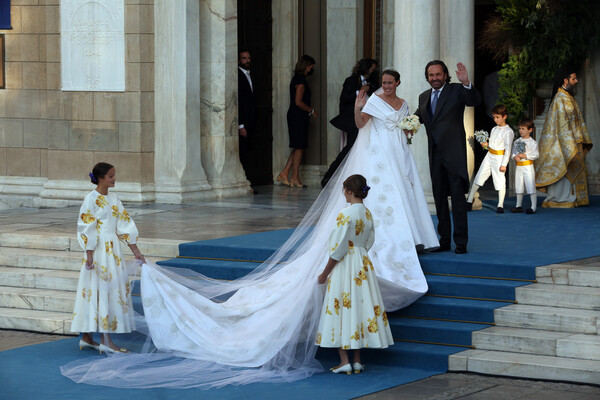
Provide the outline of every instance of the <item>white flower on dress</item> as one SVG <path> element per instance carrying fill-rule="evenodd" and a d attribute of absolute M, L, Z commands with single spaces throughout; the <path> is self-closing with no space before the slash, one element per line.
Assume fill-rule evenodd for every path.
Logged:
<path fill-rule="evenodd" d="M 394 224 L 394 219 L 393 215 L 389 215 L 385 214 L 383 218 L 383 222 L 384 224 L 389 226 Z"/>
<path fill-rule="evenodd" d="M 384 192 L 388 192 L 388 193 L 393 191 L 393 186 L 390 184 L 386 184 L 384 187 Z"/>
<path fill-rule="evenodd" d="M 386 215 L 392 215 L 394 213 L 394 209 L 390 206 L 388 206 L 385 211 Z"/>
<path fill-rule="evenodd" d="M 380 183 L 380 178 L 377 176 L 375 176 L 371 178 L 371 183 L 375 185 Z"/>
<path fill-rule="evenodd" d="M 382 203 L 385 203 L 387 201 L 387 197 L 383 194 L 380 194 L 378 197 L 378 201 Z"/>
<path fill-rule="evenodd" d="M 405 240 L 401 242 L 400 247 L 403 251 L 409 251 L 413 246 L 412 242 L 408 240 Z"/>

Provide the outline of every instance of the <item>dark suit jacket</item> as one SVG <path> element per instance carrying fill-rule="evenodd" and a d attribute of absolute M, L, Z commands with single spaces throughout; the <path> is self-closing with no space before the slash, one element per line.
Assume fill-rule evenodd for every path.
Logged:
<path fill-rule="evenodd" d="M 478 106 L 481 102 L 481 96 L 475 88 L 467 89 L 460 83 L 447 83 L 440 94 L 434 116 L 430 114 L 430 101 L 432 89 L 423 92 L 419 97 L 419 106 L 415 113 L 426 127 L 430 165 L 430 169 L 434 144 L 441 154 L 445 168 L 456 173 L 463 178 L 465 187 L 465 194 L 468 190 L 469 182 L 467 167 L 466 140 L 463 118 L 465 106 Z"/>
<path fill-rule="evenodd" d="M 333 126 L 347 133 L 357 133 L 358 129 L 355 124 L 354 117 L 354 106 L 357 95 L 355 94 L 362 87 L 362 83 L 360 75 L 352 75 L 344 81 L 342 92 L 340 96 L 339 107 L 339 115 L 333 118 L 330 122 Z M 379 87 L 377 83 L 369 79 L 370 89 L 368 93 L 370 95 Z"/>
<path fill-rule="evenodd" d="M 238 124 L 243 124 L 247 130 L 251 130 L 255 127 L 256 121 L 256 101 L 255 96 L 244 73 L 238 68 Z"/>

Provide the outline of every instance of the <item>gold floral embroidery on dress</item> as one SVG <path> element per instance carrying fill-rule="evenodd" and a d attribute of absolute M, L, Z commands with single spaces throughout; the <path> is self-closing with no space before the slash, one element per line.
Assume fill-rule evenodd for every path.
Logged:
<path fill-rule="evenodd" d="M 91 289 L 85 289 L 85 287 L 82 291 L 82 297 L 88 301 L 89 302 L 91 298 L 92 293 Z"/>
<path fill-rule="evenodd" d="M 94 216 L 92 214 L 88 209 L 86 213 L 82 213 L 80 217 L 82 221 L 86 224 L 90 224 L 94 222 L 95 220 Z"/>
<path fill-rule="evenodd" d="M 339 227 L 349 223 L 350 219 L 350 217 L 348 216 L 344 216 L 343 212 L 342 214 L 341 212 L 337 217 L 336 222 L 337 220 L 337 225 L 338 229 Z"/>
<path fill-rule="evenodd" d="M 367 220 L 372 220 L 372 215 L 371 213 L 367 208 L 366 212 L 366 216 Z"/>
<path fill-rule="evenodd" d="M 120 219 L 126 222 L 130 222 L 130 217 L 128 213 L 125 209 L 123 209 Z"/>
<path fill-rule="evenodd" d="M 384 323 L 384 326 L 388 326 L 388 319 L 387 314 L 384 310 L 382 318 L 383 318 Z"/>
<path fill-rule="evenodd" d="M 329 306 L 326 306 L 326 311 L 325 311 L 327 315 L 332 315 L 332 313 L 329 308 Z"/>
<path fill-rule="evenodd" d="M 336 313 L 336 315 L 339 315 L 340 306 L 339 299 L 335 298 L 334 299 L 334 309 Z"/>
<path fill-rule="evenodd" d="M 97 206 L 101 208 L 104 208 L 105 205 L 108 205 L 108 201 L 106 199 L 103 195 L 98 195 L 98 196 L 95 203 L 96 203 Z"/>
<path fill-rule="evenodd" d="M 119 214 L 118 206 L 114 205 L 110 208 L 112 208 L 112 216 L 118 218 L 120 217 L 120 212 Z"/>
<path fill-rule="evenodd" d="M 354 254 L 355 252 L 354 247 L 354 243 L 351 241 L 349 241 L 349 247 L 348 254 Z"/>
<path fill-rule="evenodd" d="M 379 305 L 375 305 L 374 308 L 375 315 L 376 317 L 380 317 L 381 315 L 381 309 Z"/>
<path fill-rule="evenodd" d="M 331 342 L 334 342 L 335 340 L 335 329 L 333 328 L 331 328 Z"/>
<path fill-rule="evenodd" d="M 131 289 L 131 285 L 129 281 L 126 284 L 126 297 L 130 297 L 129 296 Z"/>
<path fill-rule="evenodd" d="M 111 282 L 112 280 L 112 273 L 110 273 L 108 272 L 108 268 L 105 266 L 101 266 L 100 277 L 100 279 L 107 282 Z"/>
<path fill-rule="evenodd" d="M 359 328 L 357 325 L 357 330 L 355 332 L 350 338 L 351 340 L 358 341 L 360 339 L 360 335 Z"/>
<path fill-rule="evenodd" d="M 330 252 L 334 252 L 337 248 L 339 245 L 340 244 L 336 243 L 335 244 L 332 248 L 331 246 Z"/>
<path fill-rule="evenodd" d="M 130 239 L 130 235 L 128 234 L 120 234 L 122 235 L 118 235 L 118 238 L 123 241 L 129 244 Z"/>
<path fill-rule="evenodd" d="M 118 267 L 119 265 L 120 267 L 121 261 L 121 260 L 119 256 L 117 254 L 113 253 L 113 257 Z"/>
<path fill-rule="evenodd" d="M 331 279 L 329 278 L 327 282 L 327 292 L 331 291 L 330 290 L 331 283 Z"/>
<path fill-rule="evenodd" d="M 102 329 L 115 331 L 117 329 L 118 323 L 118 322 L 115 315 L 114 319 L 110 322 L 109 321 L 109 314 L 105 315 L 107 316 L 101 318 L 101 325 Z"/>
<path fill-rule="evenodd" d="M 315 342 L 318 346 L 319 345 L 321 344 L 322 336 L 320 332 L 316 334 Z"/>
<path fill-rule="evenodd" d="M 106 241 L 105 244 L 105 251 L 107 254 L 111 254 L 113 249 L 113 242 L 111 241 Z"/>
<path fill-rule="evenodd" d="M 355 226 L 355 235 L 357 236 L 361 234 L 364 230 L 365 225 L 362 219 L 358 219 Z"/>
<path fill-rule="evenodd" d="M 343 302 L 343 307 L 350 309 L 351 307 L 351 301 L 349 297 L 350 294 L 345 292 L 342 292 Z"/>
<path fill-rule="evenodd" d="M 87 236 L 85 234 L 81 234 L 81 237 L 85 245 L 87 246 L 88 240 Z"/>
<path fill-rule="evenodd" d="M 346 345 L 342 346 L 342 348 L 343 350 L 347 350 L 351 348 L 350 347 L 349 345 Z"/>
<path fill-rule="evenodd" d="M 374 268 L 372 263 L 370 260 L 367 255 L 364 255 L 362 260 L 363 264 L 363 265 L 366 271 L 367 270 L 369 266 L 370 268 L 373 272 Z"/>
<path fill-rule="evenodd" d="M 359 273 L 358 277 L 355 277 L 354 280 L 357 285 L 357 286 L 361 286 L 363 280 L 367 280 L 367 276 L 365 272 L 366 271 L 361 270 Z"/>
<path fill-rule="evenodd" d="M 100 232 L 101 227 L 103 223 L 103 222 L 98 219 L 97 222 L 96 229 L 99 234 Z"/>
<path fill-rule="evenodd" d="M 124 300 L 123 299 L 121 294 L 119 291 L 119 301 L 118 301 L 122 308 L 123 314 L 128 313 L 129 308 L 128 307 L 128 303 Z"/>
<path fill-rule="evenodd" d="M 367 329 L 369 333 L 377 333 L 378 331 L 378 325 L 375 317 L 372 319 L 368 318 L 369 325 Z"/>
<path fill-rule="evenodd" d="M 361 325 L 360 330 L 361 334 L 361 338 L 364 338 L 364 325 L 362 322 Z"/>
<path fill-rule="evenodd" d="M 362 281 L 359 277 L 355 277 L 354 280 L 357 286 L 361 286 L 362 285 Z"/>

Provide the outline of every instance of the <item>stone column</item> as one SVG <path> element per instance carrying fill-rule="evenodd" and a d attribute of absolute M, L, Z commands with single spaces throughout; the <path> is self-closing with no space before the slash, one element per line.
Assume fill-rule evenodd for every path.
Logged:
<path fill-rule="evenodd" d="M 469 76 L 472 82 L 474 72 L 474 0 L 442 0 L 440 3 L 440 58 L 447 64 L 452 81 L 457 83 L 456 72 L 455 74 L 457 62 L 462 62 L 466 66 Z M 474 107 L 468 107 L 465 110 L 464 121 L 467 138 L 467 164 L 469 176 L 472 177 L 474 166 L 474 157 L 473 146 L 475 142 L 473 137 L 474 131 Z M 481 203 L 477 195 L 472 208 L 477 209 L 481 207 Z"/>
<path fill-rule="evenodd" d="M 286 117 L 290 99 L 289 86 L 293 73 L 293 69 L 298 57 L 298 7 L 297 0 L 290 1 L 272 1 L 272 16 L 273 20 L 272 29 L 273 45 L 272 62 L 273 110 L 272 123 L 273 136 L 272 159 L 273 176 L 276 177 L 284 166 L 290 153 L 288 131 Z"/>
<path fill-rule="evenodd" d="M 358 32 L 359 18 L 362 18 L 362 14 L 359 10 L 359 0 L 328 0 L 327 5 L 327 41 L 326 45 L 327 51 L 327 115 L 321 116 L 328 121 L 335 117 L 339 112 L 339 99 L 344 81 L 352 73 L 352 69 L 358 59 L 363 57 L 362 47 L 358 41 Z M 327 123 L 327 164 L 331 163 L 337 156 L 340 150 L 340 130 Z"/>
<path fill-rule="evenodd" d="M 429 61 L 439 58 L 440 49 L 439 10 L 440 0 L 422 0 L 418 1 L 406 0 L 396 0 L 395 8 L 394 40 L 395 44 L 393 54 L 395 67 L 401 74 L 401 84 L 398 89 L 398 95 L 407 101 L 412 114 L 418 106 L 418 95 L 430 87 L 425 78 L 424 71 L 425 66 Z M 427 144 L 427 135 L 423 126 L 413 139 L 411 147 L 429 206 L 430 211 L 434 212 L 435 208 L 432 193 Z"/>
<path fill-rule="evenodd" d="M 199 2 L 200 10 L 199 40 L 200 46 L 200 109 L 202 164 L 214 192 L 220 197 L 240 195 L 252 193 L 239 159 L 237 108 L 237 3 L 233 0 L 203 0 Z"/>
<path fill-rule="evenodd" d="M 170 0 L 156 0 L 154 4 L 155 24 L 155 130 L 154 167 L 156 202 L 177 204 L 215 197 L 207 181 L 205 172 L 202 166 L 200 131 L 200 22 L 199 4 L 197 0 L 183 0 L 174 2 Z"/>

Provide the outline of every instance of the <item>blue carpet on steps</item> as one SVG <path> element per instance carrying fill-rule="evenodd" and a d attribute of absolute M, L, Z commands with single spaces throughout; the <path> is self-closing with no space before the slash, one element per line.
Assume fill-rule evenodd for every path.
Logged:
<path fill-rule="evenodd" d="M 290 400 L 309 398 L 348 399 L 445 372 L 448 366 L 448 356 L 464 349 L 471 344 L 471 332 L 489 326 L 493 321 L 493 310 L 514 301 L 514 289 L 535 279 L 535 267 L 600 255 L 600 197 L 594 196 L 591 206 L 575 209 L 544 209 L 540 207 L 535 215 L 513 214 L 509 212 L 515 201 L 509 198 L 505 203 L 506 214 L 495 214 L 495 201 L 485 202 L 483 210 L 469 213 L 469 252 L 465 255 L 457 255 L 452 252 L 422 254 L 420 260 L 429 284 L 429 293 L 414 304 L 390 315 L 389 319 L 396 343 L 386 350 L 364 350 L 367 371 L 361 375 L 342 376 L 325 373 L 291 384 L 256 384 L 205 391 L 196 389 L 180 390 L 155 389 L 127 390 L 78 385 L 60 375 L 58 367 L 80 357 L 100 357 L 91 351 L 78 351 L 76 338 L 0 352 L 0 399 L 102 399 L 127 398 L 132 400 L 174 398 L 183 399 L 279 399 L 284 397 Z M 159 264 L 193 269 L 218 279 L 232 279 L 246 274 L 258 265 L 255 261 L 265 260 L 290 236 L 291 229 L 184 244 L 180 245 L 180 255 L 184 257 L 201 257 L 168 260 Z M 316 356 L 326 367 L 337 363 L 337 351 L 330 349 L 320 349 Z M 141 311 L 139 296 L 134 296 L 134 307 Z M 128 336 L 119 335 L 120 342 L 127 346 Z M 133 294 L 140 293 L 137 286 Z"/>

